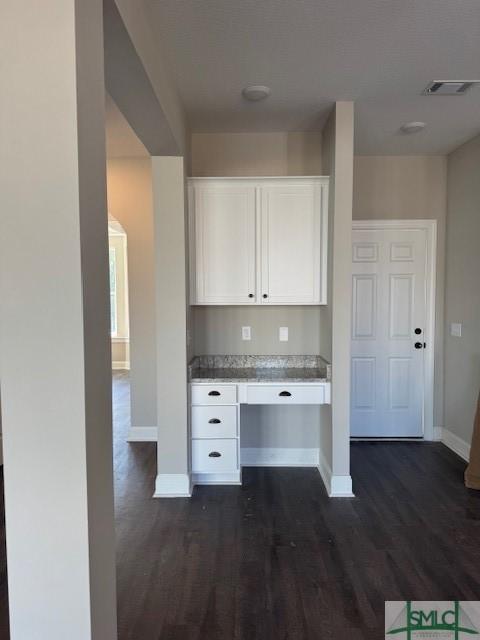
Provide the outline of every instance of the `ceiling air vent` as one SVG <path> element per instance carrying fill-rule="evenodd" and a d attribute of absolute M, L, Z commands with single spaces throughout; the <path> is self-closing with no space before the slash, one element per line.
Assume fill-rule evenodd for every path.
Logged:
<path fill-rule="evenodd" d="M 472 85 L 480 83 L 480 81 L 475 80 L 471 81 L 434 81 L 428 84 L 423 93 L 427 95 L 463 95 L 470 89 Z"/>

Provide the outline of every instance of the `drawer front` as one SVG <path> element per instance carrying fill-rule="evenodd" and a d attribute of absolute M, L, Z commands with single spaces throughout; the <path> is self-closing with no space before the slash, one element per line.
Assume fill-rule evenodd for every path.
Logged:
<path fill-rule="evenodd" d="M 238 443 L 237 439 L 201 439 L 192 441 L 192 473 L 225 473 L 237 471 L 239 466 L 238 461 Z"/>
<path fill-rule="evenodd" d="M 192 404 L 208 405 L 217 404 L 235 404 L 237 400 L 237 390 L 236 385 L 206 385 L 192 384 L 191 390 L 192 398 Z"/>
<path fill-rule="evenodd" d="M 237 437 L 237 406 L 222 406 L 192 406 L 192 438 L 233 438 Z"/>
<path fill-rule="evenodd" d="M 322 404 L 326 403 L 325 390 L 325 385 L 304 385 L 292 386 L 286 385 L 282 386 L 278 385 L 273 386 L 267 385 L 253 385 L 247 387 L 247 404 L 277 404 L 284 405 L 307 404 Z"/>

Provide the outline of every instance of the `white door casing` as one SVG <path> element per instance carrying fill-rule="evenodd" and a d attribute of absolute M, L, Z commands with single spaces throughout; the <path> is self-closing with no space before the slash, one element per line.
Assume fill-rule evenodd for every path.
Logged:
<path fill-rule="evenodd" d="M 434 325 L 433 321 L 435 225 L 421 221 L 362 221 L 354 223 L 352 250 L 352 342 L 351 433 L 352 437 L 422 437 L 433 438 L 432 409 L 433 353 Z"/>

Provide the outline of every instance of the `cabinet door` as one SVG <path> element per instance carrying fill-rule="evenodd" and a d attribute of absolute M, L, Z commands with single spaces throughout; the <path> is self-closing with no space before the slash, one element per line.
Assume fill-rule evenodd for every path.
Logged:
<path fill-rule="evenodd" d="M 260 293 L 262 304 L 324 304 L 324 291 L 326 252 L 326 216 L 322 215 L 322 187 L 320 183 L 314 181 L 307 183 L 270 185 L 262 187 L 261 210 L 262 247 L 261 266 L 261 289 Z"/>
<path fill-rule="evenodd" d="M 193 304 L 212 304 L 245 305 L 257 303 L 256 278 L 256 193 L 254 184 L 246 184 L 231 185 L 211 183 L 207 185 L 195 185 L 191 194 L 193 217 L 195 255 L 193 259 L 195 266 L 194 286 L 196 291 L 193 297 Z"/>

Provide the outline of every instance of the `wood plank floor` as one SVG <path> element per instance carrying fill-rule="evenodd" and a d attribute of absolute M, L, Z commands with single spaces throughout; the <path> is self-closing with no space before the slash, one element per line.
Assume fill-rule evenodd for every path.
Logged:
<path fill-rule="evenodd" d="M 128 421 L 129 387 L 127 374 L 116 374 L 114 388 L 116 509 L 119 640 L 143 640 L 368 640 L 384 638 L 383 622 L 384 600 L 480 600 L 480 492 L 468 492 L 461 483 L 465 464 L 441 444 L 393 443 L 353 443 L 352 448 L 352 471 L 356 499 L 329 500 L 316 469 L 246 468 L 243 487 L 197 487 L 191 499 L 151 499 L 156 468 L 155 445 L 148 443 L 124 444 Z M 3 523 L 0 527 L 0 638 L 6 638 L 6 595 Z"/>

